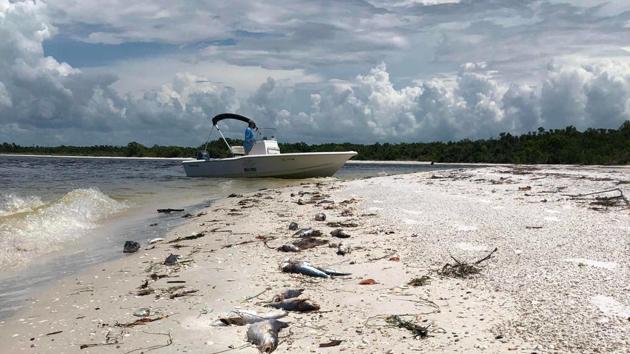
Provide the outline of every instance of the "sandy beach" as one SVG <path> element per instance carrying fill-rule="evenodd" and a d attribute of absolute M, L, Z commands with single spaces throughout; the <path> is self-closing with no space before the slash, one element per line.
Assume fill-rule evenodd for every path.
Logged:
<path fill-rule="evenodd" d="M 281 320 L 289 325 L 280 331 L 277 353 L 317 353 L 503 352 L 626 352 L 630 351 L 630 206 L 630 169 L 621 167 L 495 166 L 483 168 L 439 171 L 345 181 L 331 180 L 234 196 L 220 200 L 156 243 L 143 242 L 141 249 L 118 260 L 96 266 L 61 281 L 34 297 L 15 316 L 0 322 L 0 353 L 257 353 L 258 349 L 246 341 L 247 326 L 221 326 L 218 319 L 237 309 L 264 313 L 275 310 L 267 306 L 274 295 L 288 288 L 305 289 L 301 297 L 319 305 L 319 311 L 291 312 Z M 286 259 L 299 260 L 352 275 L 317 278 L 283 272 L 279 267 Z M 288 226 L 292 223 L 321 232 L 322 245 L 296 252 L 281 252 L 275 248 L 300 240 Z M 394 314 L 414 327 L 415 332 L 392 320 Z M 344 229 L 349 238 L 332 237 L 331 230 Z M 181 256 L 172 265 L 163 264 L 170 254 Z M 318 213 L 325 213 L 325 220 L 315 220 Z"/>

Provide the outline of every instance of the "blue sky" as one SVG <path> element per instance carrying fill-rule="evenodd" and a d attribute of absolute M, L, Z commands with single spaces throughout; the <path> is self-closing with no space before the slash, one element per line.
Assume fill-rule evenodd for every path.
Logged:
<path fill-rule="evenodd" d="M 425 141 L 488 138 L 504 131 L 517 134 L 543 127 L 615 128 L 630 117 L 630 4 L 626 1 L 432 0 L 266 1 L 136 1 L 106 0 L 16 1 L 0 0 L 0 69 L 0 140 L 25 144 L 124 144 L 132 140 L 147 144 L 199 145 L 206 136 L 211 116 L 228 111 L 252 116 L 260 125 L 277 128 L 280 139 L 286 141 L 327 142 Z M 242 132 L 238 125 L 226 129 L 238 136 Z"/>

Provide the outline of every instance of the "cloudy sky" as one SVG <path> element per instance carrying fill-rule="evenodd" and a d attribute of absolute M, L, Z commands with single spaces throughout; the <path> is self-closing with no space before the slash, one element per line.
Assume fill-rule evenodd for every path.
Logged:
<path fill-rule="evenodd" d="M 254 118 L 260 126 L 276 128 L 280 141 L 374 143 L 381 142 L 454 140 L 494 137 L 500 132 L 523 133 L 541 127 L 616 128 L 630 118 L 630 1 L 578 0 L 392 0 L 270 1 L 68 0 L 34 1 L 0 0 L 0 140 L 22 144 L 59 145 L 125 144 L 133 140 L 146 144 L 200 145 L 209 133 L 209 118 L 221 112 L 237 112 Z M 242 126 L 228 125 L 234 137 L 241 135 Z"/>

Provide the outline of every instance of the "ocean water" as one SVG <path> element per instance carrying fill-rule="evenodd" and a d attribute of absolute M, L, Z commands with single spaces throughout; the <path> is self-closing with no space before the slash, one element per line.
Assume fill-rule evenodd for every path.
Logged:
<path fill-rule="evenodd" d="M 260 189 L 298 184 L 304 180 L 264 179 L 214 179 L 186 177 L 179 160 L 96 159 L 84 158 L 0 156 L 0 319 L 18 310 L 33 292 L 55 280 L 73 273 L 88 266 L 123 256 L 122 247 L 125 240 L 134 240 L 143 243 L 152 238 L 162 236 L 171 228 L 186 221 L 179 213 L 167 215 L 155 213 L 157 208 L 183 208 L 192 213 L 231 193 L 245 193 Z M 347 164 L 333 178 L 347 179 L 459 167 L 451 166 L 372 164 Z"/>

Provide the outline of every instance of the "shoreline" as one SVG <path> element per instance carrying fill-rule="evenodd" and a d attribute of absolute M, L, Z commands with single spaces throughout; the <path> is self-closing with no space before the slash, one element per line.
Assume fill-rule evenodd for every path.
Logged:
<path fill-rule="evenodd" d="M 530 167 L 526 169 L 498 166 L 471 170 L 447 170 L 346 181 L 330 181 L 263 190 L 217 201 L 201 215 L 171 231 L 164 242 L 114 261 L 97 265 L 38 294 L 24 310 L 0 323 L 0 352 L 60 352 L 124 352 L 170 341 L 163 351 L 211 352 L 244 346 L 245 327 L 211 327 L 219 314 L 237 308 L 268 311 L 258 303 L 287 287 L 304 287 L 306 295 L 321 306 L 321 312 L 288 315 L 289 329 L 279 333 L 284 339 L 276 352 L 316 351 L 327 352 L 404 352 L 415 349 L 430 352 L 474 352 L 590 351 L 596 348 L 621 351 L 629 348 L 630 324 L 622 315 L 630 309 L 627 293 L 628 268 L 626 251 L 618 247 L 630 233 L 630 220 L 626 209 L 613 207 L 603 211 L 589 210 L 589 205 L 562 195 L 599 191 L 616 185 L 627 194 L 630 178 L 624 168 L 617 171 L 591 167 Z M 295 240 L 286 226 L 293 221 L 322 230 L 327 242 L 350 244 L 353 252 L 341 257 L 327 244 L 292 255 L 267 248 L 258 236 L 263 236 L 272 247 Z M 316 264 L 354 273 L 348 277 L 321 280 L 280 272 L 277 265 L 287 257 L 304 259 Z M 482 259 L 495 246 L 500 250 L 485 263 L 480 273 L 464 280 L 437 274 L 452 256 L 466 260 Z M 382 314 L 416 313 L 417 324 L 431 324 L 430 337 L 415 340 L 408 331 L 383 324 Z M 345 228 L 353 237 L 341 240 L 328 236 L 331 221 L 353 221 L 359 225 Z M 155 322 L 121 327 L 138 319 L 132 313 L 140 308 L 150 308 Z M 170 253 L 179 253 L 185 261 L 172 268 L 161 264 Z M 168 288 L 181 284 L 195 293 L 170 298 Z M 406 284 L 410 279 L 424 275 L 432 278 L 427 285 L 415 287 Z M 155 292 L 146 296 L 136 295 L 145 278 Z M 318 345 L 334 339 L 343 340 L 336 349 L 318 349 Z M 203 237 L 171 243 L 165 242 L 202 231 Z M 315 214 L 325 212 L 326 222 L 314 221 Z M 375 279 L 376 285 L 359 285 L 360 280 Z M 257 352 L 255 348 L 247 346 L 234 352 Z M 150 280 L 151 273 L 168 277 Z M 80 344 L 99 345 L 81 350 Z"/>
<path fill-rule="evenodd" d="M 432 166 L 478 166 L 482 167 L 503 166 L 534 166 L 542 168 L 573 167 L 583 167 L 587 168 L 596 167 L 604 168 L 608 167 L 613 168 L 623 168 L 630 169 L 630 165 L 587 165 L 565 164 L 526 164 L 504 163 L 446 162 L 434 162 Z M 50 155 L 28 154 L 10 154 L 0 153 L 0 157 L 34 157 L 57 158 L 92 159 L 109 159 L 132 160 L 161 160 L 184 161 L 195 160 L 194 158 L 172 157 L 174 158 L 160 157 L 133 157 L 111 156 L 66 155 Z M 348 160 L 345 164 L 353 164 L 398 165 L 431 165 L 431 161 L 388 160 L 387 160 Z"/>

